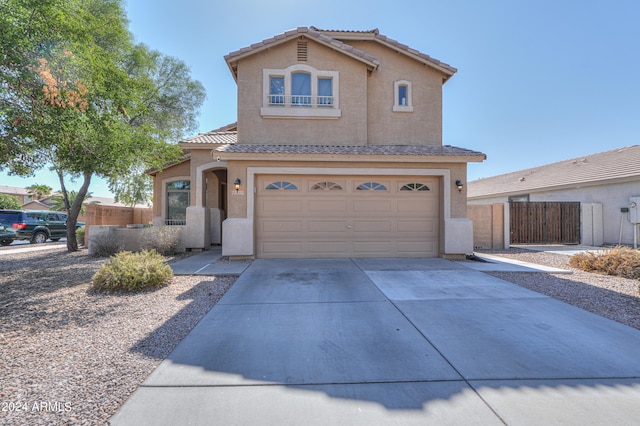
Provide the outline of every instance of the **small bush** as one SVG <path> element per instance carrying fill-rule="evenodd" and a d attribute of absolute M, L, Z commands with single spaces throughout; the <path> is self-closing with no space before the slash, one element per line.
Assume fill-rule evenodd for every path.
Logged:
<path fill-rule="evenodd" d="M 100 257 L 109 257 L 114 255 L 124 249 L 124 244 L 122 240 L 120 240 L 116 233 L 111 231 L 97 234 L 98 235 L 90 234 L 90 252 L 93 256 Z"/>
<path fill-rule="evenodd" d="M 79 245 L 85 245 L 85 238 L 86 230 L 84 226 L 76 229 L 76 239 Z"/>
<path fill-rule="evenodd" d="M 142 248 L 149 250 L 155 249 L 159 253 L 163 255 L 172 255 L 177 253 L 181 242 L 182 228 L 175 226 L 159 226 L 157 227 L 153 227 L 145 228 L 142 232 L 141 240 Z"/>
<path fill-rule="evenodd" d="M 598 254 L 590 252 L 576 254 L 569 259 L 569 264 L 575 268 L 590 272 L 598 272 L 621 277 L 635 279 L 640 279 L 640 251 L 632 249 L 627 247 L 619 246 Z"/>
<path fill-rule="evenodd" d="M 119 291 L 136 291 L 146 289 L 159 287 L 168 284 L 173 277 L 172 269 L 167 264 L 164 257 L 155 251 L 144 251 L 135 253 L 124 251 L 113 256 L 97 271 L 93 277 L 93 287 L 98 290 Z"/>

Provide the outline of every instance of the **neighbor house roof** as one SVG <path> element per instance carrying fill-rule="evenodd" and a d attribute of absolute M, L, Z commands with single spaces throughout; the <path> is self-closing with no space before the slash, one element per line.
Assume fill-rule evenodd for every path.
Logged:
<path fill-rule="evenodd" d="M 237 62 L 241 59 L 299 37 L 306 37 L 364 63 L 373 71 L 380 65 L 379 59 L 367 53 L 344 42 L 344 40 L 373 40 L 421 62 L 438 70 L 445 75 L 444 82 L 458 70 L 451 66 L 387 37 L 378 33 L 378 29 L 362 31 L 322 30 L 313 26 L 309 27 L 300 27 L 293 29 L 230 53 L 224 57 L 234 77 L 237 80 Z"/>
<path fill-rule="evenodd" d="M 562 161 L 550 164 L 491 177 L 477 180 L 468 183 L 468 198 L 470 199 L 538 192 L 550 189 L 558 189 L 566 187 L 592 185 L 607 182 L 632 178 L 640 179 L 640 146 L 634 145 L 613 150 Z"/>
<path fill-rule="evenodd" d="M 225 145 L 214 150 L 221 153 L 254 154 L 293 154 L 316 155 L 365 155 L 369 156 L 382 155 L 388 156 L 393 155 L 418 156 L 464 157 L 469 161 L 483 161 L 486 157 L 484 153 L 447 145 L 441 146 L 411 145 L 363 145 L 351 146 L 317 145 L 287 145 L 255 144 L 236 144 L 234 145 Z"/>
<path fill-rule="evenodd" d="M 12 195 L 25 196 L 29 195 L 29 191 L 25 188 L 0 185 L 0 193 Z"/>

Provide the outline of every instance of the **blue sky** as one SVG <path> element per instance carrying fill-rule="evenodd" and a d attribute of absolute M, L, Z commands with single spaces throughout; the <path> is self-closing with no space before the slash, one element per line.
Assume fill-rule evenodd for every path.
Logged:
<path fill-rule="evenodd" d="M 415 0 L 377 1 L 235 0 L 231 1 L 183 0 L 128 0 L 127 8 L 131 30 L 137 41 L 185 61 L 191 69 L 192 77 L 202 82 L 207 90 L 207 98 L 201 111 L 199 132 L 205 132 L 236 120 L 236 86 L 223 57 L 228 53 L 298 26 L 315 26 L 320 28 L 362 30 L 378 28 L 381 33 L 457 68 L 458 72 L 443 87 L 443 143 L 481 151 L 489 158 L 483 163 L 469 165 L 469 180 L 477 179 L 640 143 L 640 2 L 633 0 L 487 0 Z M 1 184 L 24 187 L 35 182 L 58 188 L 57 181 L 43 175 L 16 181 L 0 173 Z M 90 189 L 96 195 L 110 195 L 104 182 L 95 180 Z"/>

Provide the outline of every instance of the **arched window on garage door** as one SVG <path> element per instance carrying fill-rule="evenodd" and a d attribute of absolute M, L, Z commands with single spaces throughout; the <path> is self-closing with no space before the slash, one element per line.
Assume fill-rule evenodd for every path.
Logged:
<path fill-rule="evenodd" d="M 387 187 L 380 183 L 374 182 L 366 182 L 357 186 L 356 190 L 365 191 L 386 191 Z"/>
<path fill-rule="evenodd" d="M 264 188 L 267 190 L 298 190 L 297 186 L 292 183 L 284 181 L 276 181 L 278 182 L 273 182 L 269 184 Z"/>
<path fill-rule="evenodd" d="M 402 191 L 430 191 L 430 189 L 427 185 L 420 183 L 409 183 L 404 185 L 399 189 Z"/>
<path fill-rule="evenodd" d="M 319 182 L 313 185 L 311 188 L 312 191 L 320 191 L 327 190 L 332 191 L 343 190 L 342 186 L 334 182 L 325 181 L 323 182 Z"/>

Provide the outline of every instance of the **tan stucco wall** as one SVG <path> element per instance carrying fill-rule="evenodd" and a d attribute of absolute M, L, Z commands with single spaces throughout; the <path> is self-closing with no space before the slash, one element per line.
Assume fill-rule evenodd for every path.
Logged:
<path fill-rule="evenodd" d="M 308 51 L 308 62 L 297 62 L 297 39 L 241 60 L 238 64 L 238 101 L 239 143 L 253 143 L 276 144 L 280 143 L 353 145 L 366 144 L 409 144 L 442 145 L 442 87 L 443 75 L 438 71 L 378 43 L 371 41 L 348 41 L 351 45 L 376 57 L 381 63 L 377 70 L 369 73 L 365 64 L 334 50 L 307 39 Z M 339 100 L 341 117 L 337 119 L 313 119 L 265 118 L 261 116 L 260 109 L 263 105 L 263 68 L 284 69 L 295 64 L 305 64 L 320 70 L 339 71 Z M 412 82 L 412 100 L 413 112 L 394 112 L 394 81 L 405 80 Z"/>
<path fill-rule="evenodd" d="M 297 62 L 297 39 L 296 39 L 239 61 L 237 82 L 238 90 L 238 143 L 283 144 L 308 144 L 353 145 L 365 144 L 367 140 L 367 68 L 365 64 L 308 39 L 308 62 Z M 319 70 L 339 71 L 339 104 L 342 116 L 338 119 L 299 119 L 263 118 L 260 113 L 260 109 L 263 105 L 263 68 L 283 69 L 296 64 L 305 64 Z"/>
<path fill-rule="evenodd" d="M 378 43 L 371 41 L 348 41 L 351 45 L 368 53 L 379 59 L 381 63 L 377 70 L 368 78 L 368 126 L 369 144 L 405 144 L 442 145 L 442 89 L 443 75 L 438 71 Z M 412 98 L 413 112 L 393 112 L 394 98 L 394 81 L 405 80 L 412 82 Z"/>

